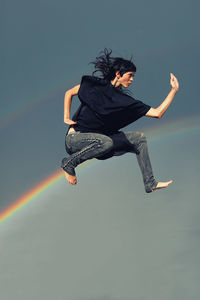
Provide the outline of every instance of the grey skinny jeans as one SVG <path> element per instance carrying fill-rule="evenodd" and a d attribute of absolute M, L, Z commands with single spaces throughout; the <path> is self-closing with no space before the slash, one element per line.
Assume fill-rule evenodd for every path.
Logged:
<path fill-rule="evenodd" d="M 157 186 L 157 182 L 154 178 L 151 164 L 148 152 L 147 143 L 144 133 L 139 132 L 135 131 L 124 132 L 120 132 L 113 135 L 109 136 L 103 134 L 95 133 L 84 133 L 78 131 L 67 134 L 66 136 L 65 143 L 66 151 L 71 155 L 67 158 L 63 158 L 61 166 L 63 170 L 72 175 L 76 176 L 75 169 L 78 165 L 87 160 L 94 158 L 101 159 L 105 159 L 114 156 L 122 155 L 128 152 L 136 153 L 137 160 L 142 174 L 145 190 L 148 194 Z"/>

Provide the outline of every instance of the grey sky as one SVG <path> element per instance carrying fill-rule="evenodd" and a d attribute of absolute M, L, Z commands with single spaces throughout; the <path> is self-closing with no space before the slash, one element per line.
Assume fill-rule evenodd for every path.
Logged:
<path fill-rule="evenodd" d="M 191 117 L 199 114 L 199 55 L 200 51 L 199 28 L 199 1 L 161 1 L 157 0 L 147 1 L 91 1 L 42 0 L 28 1 L 0 0 L 0 80 L 1 84 L 0 95 L 1 106 L 0 115 L 1 160 L 0 203 L 1 211 L 21 195 L 59 168 L 61 160 L 65 155 L 64 138 L 66 127 L 63 122 L 63 97 L 66 90 L 79 83 L 83 74 L 90 74 L 93 69 L 88 63 L 95 58 L 104 47 L 111 48 L 114 55 L 128 58 L 133 55 L 137 70 L 134 83 L 131 89 L 135 97 L 154 107 L 160 104 L 170 90 L 169 73 L 173 72 L 180 80 L 180 90 L 162 120 L 143 118 L 128 128 L 135 130 L 172 123 L 179 118 Z M 128 273 L 127 279 L 136 276 L 129 265 L 128 257 L 135 262 L 137 257 L 131 251 L 132 247 L 136 247 L 136 254 L 140 254 L 139 242 L 142 242 L 144 254 L 151 241 L 145 242 L 153 230 L 152 239 L 155 243 L 155 253 L 152 248 L 152 265 L 158 259 L 158 273 L 154 272 L 152 279 L 154 289 L 149 285 L 147 275 L 145 278 L 149 293 L 153 300 L 159 300 L 163 290 L 167 296 L 161 300 L 189 299 L 193 281 L 193 300 L 198 292 L 194 275 L 199 276 L 199 270 L 195 264 L 197 257 L 199 224 L 198 219 L 199 204 L 197 200 L 199 171 L 199 130 L 189 133 L 155 141 L 149 141 L 149 150 L 156 177 L 162 180 L 175 179 L 174 184 L 167 191 L 156 193 L 146 198 L 140 173 L 135 157 L 128 155 L 97 163 L 86 170 L 78 172 L 79 185 L 74 189 L 61 180 L 52 190 L 52 194 L 44 194 L 39 202 L 35 202 L 8 220 L 1 228 L 2 240 L 5 239 L 0 262 L 8 271 L 3 273 L 0 282 L 5 288 L 10 277 L 14 291 L 19 283 L 9 263 L 10 256 L 18 271 L 17 260 L 22 263 L 21 276 L 25 281 L 26 263 L 31 258 L 23 255 L 29 245 L 22 243 L 33 235 L 33 248 L 44 240 L 47 229 L 53 227 L 53 236 L 61 230 L 61 241 L 57 235 L 56 243 L 61 243 L 65 250 L 65 227 L 73 243 L 73 231 L 78 234 L 78 227 L 84 225 L 86 232 L 95 218 L 90 212 L 90 207 L 98 215 L 94 231 L 106 237 L 100 240 L 105 251 L 105 244 L 114 233 L 114 239 L 110 246 L 115 255 L 104 252 L 110 277 L 117 260 L 124 254 L 126 258 L 123 271 Z M 81 298 L 80 294 L 72 292 L 76 282 L 71 278 L 71 299 L 122 300 L 111 291 L 115 284 L 122 287 L 123 292 L 127 286 L 127 293 L 122 294 L 124 300 L 133 300 L 130 288 L 132 282 L 126 281 L 122 285 L 122 275 L 118 274 L 109 286 L 104 280 L 101 286 L 97 284 L 107 269 L 97 264 L 89 267 L 98 293 L 86 293 L 89 289 L 89 281 L 81 281 L 84 274 L 80 274 L 80 280 L 86 296 Z M 45 264 L 45 251 L 54 241 L 49 231 L 47 239 L 33 260 L 39 266 L 38 257 Z M 137 267 L 140 276 L 146 274 L 150 276 L 151 262 L 146 258 L 140 274 L 139 266 L 143 256 L 139 256 Z M 27 299 L 26 291 L 32 291 L 34 300 L 32 280 L 36 280 L 38 270 L 34 269 L 33 276 L 27 284 L 27 289 L 23 295 L 18 294 L 20 299 Z M 134 227 L 141 229 L 135 234 L 138 244 L 130 239 Z M 162 250 L 166 256 L 164 262 L 167 267 L 166 273 L 162 273 Z M 148 300 L 145 294 L 138 293 L 134 300 Z M 127 247 L 121 255 L 117 250 L 118 246 L 122 247 L 125 240 Z M 79 101 L 75 96 L 72 106 L 72 112 L 77 108 Z M 177 279 L 175 287 L 170 277 L 172 273 L 182 280 Z M 12 295 L 5 289 L 4 300 L 10 300 Z M 89 231 L 86 245 L 84 249 L 86 255 L 88 243 L 93 232 Z M 65 221 L 64 208 L 68 218 L 72 210 L 71 222 Z M 103 214 L 105 217 L 105 226 L 99 228 Z M 155 291 L 157 278 L 160 282 L 160 290 Z M 137 276 L 138 287 L 142 286 L 142 278 Z M 72 226 L 79 215 L 81 223 Z M 50 299 L 44 290 L 40 292 L 46 295 L 40 299 Z M 47 256 L 47 267 L 53 252 Z M 55 281 L 53 276 L 43 284 Z M 99 290 L 103 287 L 108 289 L 104 294 Z M 64 255 L 61 249 L 54 256 Z M 65 282 L 57 283 L 55 291 Z M 160 231 L 157 224 L 163 220 Z M 26 229 L 22 228 L 31 217 Z M 157 239 L 161 239 L 161 252 Z M 140 217 L 146 219 L 146 223 L 142 223 Z M 41 235 L 37 236 L 36 229 L 39 233 L 42 226 Z M 176 124 L 176 129 L 181 129 L 180 124 Z M 63 224 L 59 223 L 60 212 Z M 12 231 L 12 226 L 16 226 L 16 232 Z M 95 251 L 101 248 L 93 246 Z M 105 231 L 110 226 L 110 233 Z M 68 253 L 73 253 L 73 246 Z M 167 289 L 163 286 L 168 281 Z M 58 223 L 53 219 L 54 213 Z M 187 281 L 190 286 L 186 289 Z M 90 259 L 86 256 L 86 262 Z"/>

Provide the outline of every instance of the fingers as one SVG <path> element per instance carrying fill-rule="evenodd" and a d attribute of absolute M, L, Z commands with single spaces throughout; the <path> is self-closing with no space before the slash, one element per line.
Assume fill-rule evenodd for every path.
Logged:
<path fill-rule="evenodd" d="M 172 72 L 171 74 L 170 72 L 170 78 L 171 76 L 170 81 L 173 83 L 178 84 L 178 80 L 177 79 Z"/>
<path fill-rule="evenodd" d="M 65 123 L 69 125 L 74 125 L 78 123 L 76 122 L 75 122 L 64 120 L 64 124 Z"/>
<path fill-rule="evenodd" d="M 171 80 L 174 80 L 176 78 L 173 73 L 170 73 Z"/>
<path fill-rule="evenodd" d="M 170 76 L 172 80 L 177 80 L 176 76 L 172 73 L 170 73 Z"/>
<path fill-rule="evenodd" d="M 179 88 L 179 83 L 177 79 L 172 72 L 171 74 L 170 72 L 170 83 L 173 88 L 176 88 L 177 92 Z"/>
<path fill-rule="evenodd" d="M 78 123 L 74 121 L 69 119 L 64 119 L 64 122 L 69 125 L 74 125 Z"/>

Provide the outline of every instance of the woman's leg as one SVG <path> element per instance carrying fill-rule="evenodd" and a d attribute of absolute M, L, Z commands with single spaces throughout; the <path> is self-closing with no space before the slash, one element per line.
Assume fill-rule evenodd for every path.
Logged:
<path fill-rule="evenodd" d="M 155 189 L 158 183 L 154 178 L 151 164 L 148 152 L 147 143 L 146 137 L 145 137 L 144 133 L 139 132 L 135 131 L 132 131 L 128 132 L 124 132 L 125 135 L 129 142 L 133 145 L 135 150 L 132 151 L 137 154 L 136 155 L 137 159 L 142 175 L 144 184 L 146 192 L 152 192 L 153 189 Z"/>
<path fill-rule="evenodd" d="M 99 156 L 104 154 L 112 150 L 113 144 L 112 139 L 105 135 L 100 134 L 96 133 L 87 133 L 75 132 L 70 134 L 66 135 L 66 144 L 65 142 L 67 152 L 72 155 L 69 156 L 71 157 L 65 158 L 62 161 L 61 167 L 64 169 L 65 172 L 72 176 L 75 176 L 75 168 L 80 164 L 85 161 L 89 159 L 96 158 Z"/>
<path fill-rule="evenodd" d="M 145 137 L 144 133 L 131 131 L 129 132 L 124 132 L 125 135 L 128 140 L 133 146 L 133 150 L 132 152 L 136 153 L 136 156 L 142 173 L 145 189 L 147 193 L 149 193 L 157 189 L 165 188 L 166 187 L 173 182 L 172 181 L 172 180 L 165 182 L 157 182 L 154 178 L 151 164 L 148 152 L 146 137 Z"/>

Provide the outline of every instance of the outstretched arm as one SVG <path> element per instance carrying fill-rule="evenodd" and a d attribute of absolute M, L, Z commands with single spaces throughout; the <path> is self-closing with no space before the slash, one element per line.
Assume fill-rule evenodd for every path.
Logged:
<path fill-rule="evenodd" d="M 66 91 L 64 98 L 64 122 L 69 125 L 73 125 L 77 123 L 72 120 L 70 120 L 70 113 L 71 103 L 73 96 L 77 95 L 78 93 L 78 91 L 80 87 L 80 85 L 78 85 L 76 86 L 71 89 Z"/>
<path fill-rule="evenodd" d="M 171 72 L 170 74 L 171 78 L 170 79 L 171 90 L 165 99 L 161 104 L 161 105 L 156 108 L 150 108 L 150 110 L 144 115 L 148 117 L 161 118 L 166 111 L 170 105 L 175 95 L 179 89 L 179 84 L 177 79 Z"/>

